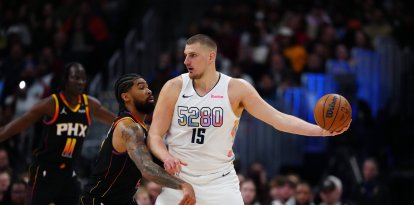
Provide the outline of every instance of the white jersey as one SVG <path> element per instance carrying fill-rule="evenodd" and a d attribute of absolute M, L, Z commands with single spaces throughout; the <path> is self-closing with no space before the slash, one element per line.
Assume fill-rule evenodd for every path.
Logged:
<path fill-rule="evenodd" d="M 213 173 L 227 169 L 231 166 L 234 159 L 234 154 L 232 149 L 239 121 L 239 117 L 235 115 L 232 109 L 228 95 L 228 85 L 231 78 L 221 73 L 218 82 L 210 92 L 203 96 L 198 95 L 193 86 L 193 82 L 187 73 L 181 75 L 183 82 L 180 94 L 176 104 L 170 128 L 167 133 L 166 140 L 169 148 L 169 152 L 175 157 L 187 163 L 189 166 L 183 166 L 183 171 L 191 169 L 191 173 L 200 175 Z"/>

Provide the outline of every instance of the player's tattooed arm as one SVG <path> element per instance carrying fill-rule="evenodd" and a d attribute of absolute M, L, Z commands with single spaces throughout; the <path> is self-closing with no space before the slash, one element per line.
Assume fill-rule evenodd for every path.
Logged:
<path fill-rule="evenodd" d="M 167 173 L 164 169 L 153 162 L 151 155 L 147 147 L 145 142 L 144 133 L 143 129 L 139 126 L 135 124 L 129 124 L 122 129 L 122 137 L 124 140 L 126 145 L 127 151 L 130 157 L 134 162 L 143 175 L 143 177 L 160 185 L 175 189 L 182 189 L 182 184 L 185 182 Z"/>

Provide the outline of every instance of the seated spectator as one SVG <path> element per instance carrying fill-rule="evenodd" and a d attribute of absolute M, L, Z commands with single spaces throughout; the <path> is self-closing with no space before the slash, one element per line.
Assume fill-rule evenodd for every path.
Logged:
<path fill-rule="evenodd" d="M 163 53 L 162 52 L 159 56 L 158 64 L 156 68 L 150 76 L 149 79 L 149 85 L 151 88 L 154 94 L 158 95 L 163 85 L 170 79 L 175 77 L 179 75 L 178 71 L 174 69 L 174 65 L 172 63 L 171 54 L 167 52 Z"/>
<path fill-rule="evenodd" d="M 25 181 L 21 180 L 16 180 L 18 181 L 14 181 L 10 186 L 10 197 L 11 205 L 23 205 L 25 204 L 25 200 L 26 194 L 28 190 L 28 185 Z"/>
<path fill-rule="evenodd" d="M 381 183 L 378 179 L 379 172 L 378 169 L 378 164 L 373 158 L 369 158 L 364 161 L 362 170 L 363 180 L 355 189 L 354 187 L 354 192 L 353 196 L 359 204 L 368 205 L 386 205 L 390 204 L 389 192 L 386 186 Z"/>
<path fill-rule="evenodd" d="M 253 180 L 251 179 L 245 179 L 244 181 L 240 183 L 240 189 L 244 204 L 245 205 L 260 205 L 260 203 L 256 201 L 256 186 Z"/>
<path fill-rule="evenodd" d="M 3 148 L 0 148 L 0 171 L 6 170 L 10 169 L 9 158 L 9 156 L 7 150 Z"/>
<path fill-rule="evenodd" d="M 325 68 L 323 64 L 323 62 L 320 56 L 314 53 L 310 54 L 307 60 L 307 62 L 304 69 L 305 72 L 318 73 L 323 73 L 325 72 Z"/>
<path fill-rule="evenodd" d="M 11 175 L 10 171 L 6 170 L 0 170 L 0 205 L 6 205 L 10 204 L 9 201 L 9 195 L 8 191 L 10 186 L 11 180 Z"/>
<path fill-rule="evenodd" d="M 314 205 L 313 199 L 313 195 L 311 187 L 308 183 L 304 182 L 299 182 L 296 187 L 293 204 L 292 202 L 291 205 Z"/>
<path fill-rule="evenodd" d="M 242 66 L 236 63 L 234 64 L 232 64 L 229 70 L 229 71 L 228 75 L 235 78 L 240 78 L 245 80 L 250 83 L 250 84 L 254 86 L 254 82 L 252 77 L 243 71 Z"/>
<path fill-rule="evenodd" d="M 279 92 L 283 93 L 283 92 L 286 88 L 294 85 L 299 84 L 299 75 L 294 74 L 293 70 L 290 66 L 288 61 L 282 54 L 278 53 L 275 53 L 270 56 L 270 66 L 270 72 L 272 75 L 278 91 Z"/>
<path fill-rule="evenodd" d="M 348 204 L 348 205 L 351 203 L 344 203 L 341 199 L 343 189 L 341 180 L 335 176 L 331 175 L 329 176 L 328 176 L 324 179 L 320 188 L 320 195 L 322 202 L 318 205 L 337 205 Z"/>
<path fill-rule="evenodd" d="M 136 193 L 135 196 L 135 201 L 136 201 L 138 205 L 151 205 L 153 204 L 151 200 L 149 192 L 144 188 L 139 188 Z"/>
<path fill-rule="evenodd" d="M 308 54 L 304 46 L 297 44 L 294 42 L 292 30 L 286 27 L 282 27 L 281 29 L 280 27 L 278 39 L 283 49 L 283 53 L 285 57 L 289 60 L 295 74 L 300 74 L 302 73 L 308 57 Z"/>
<path fill-rule="evenodd" d="M 292 204 L 294 199 L 295 185 L 294 183 L 284 176 L 276 176 L 270 183 L 270 189 L 271 205 L 277 205 Z"/>
<path fill-rule="evenodd" d="M 267 196 L 268 191 L 267 182 L 267 174 L 266 170 L 264 166 L 261 162 L 254 162 L 250 165 L 249 170 L 246 176 L 248 178 L 252 179 L 256 186 L 256 197 L 258 201 L 264 201 L 268 199 L 268 194 Z"/>
<path fill-rule="evenodd" d="M 262 75 L 261 75 L 259 83 L 257 85 L 257 90 L 262 97 L 267 100 L 275 100 L 276 96 L 276 84 L 273 78 L 273 76 L 267 73 L 266 73 Z"/>
<path fill-rule="evenodd" d="M 374 41 L 378 38 L 382 38 L 391 36 L 393 31 L 393 28 L 387 20 L 386 15 L 385 17 L 384 11 L 378 8 L 375 8 L 368 12 L 367 16 L 368 21 L 363 27 L 363 29 L 367 34 L 373 42 L 371 43 L 375 43 Z"/>
<path fill-rule="evenodd" d="M 326 64 L 326 66 L 328 73 L 335 74 L 346 74 L 353 73 L 353 69 L 354 69 L 350 63 L 349 58 L 349 52 L 347 48 L 344 44 L 340 44 L 336 46 L 335 57 L 335 59 L 329 59 Z"/>

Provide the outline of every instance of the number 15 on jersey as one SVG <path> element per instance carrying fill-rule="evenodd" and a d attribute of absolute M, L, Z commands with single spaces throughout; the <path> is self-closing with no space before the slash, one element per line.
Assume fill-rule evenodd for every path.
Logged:
<path fill-rule="evenodd" d="M 193 128 L 192 130 L 192 134 L 191 143 L 203 144 L 204 142 L 206 129 L 204 128 Z"/>

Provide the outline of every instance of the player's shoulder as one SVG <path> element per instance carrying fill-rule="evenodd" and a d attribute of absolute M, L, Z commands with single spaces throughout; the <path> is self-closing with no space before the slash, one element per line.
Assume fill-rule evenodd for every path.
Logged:
<path fill-rule="evenodd" d="M 128 116 L 123 116 L 125 117 L 121 117 L 117 120 L 117 122 L 118 120 L 117 125 L 127 126 L 131 126 L 138 125 L 137 122 L 135 122 L 133 118 Z"/>
<path fill-rule="evenodd" d="M 181 89 L 183 83 L 183 79 L 181 75 L 178 76 L 173 78 L 167 81 L 164 86 L 164 89 L 172 90 L 175 89 Z"/>
<path fill-rule="evenodd" d="M 99 98 L 98 100 L 96 97 L 90 95 L 84 94 L 84 95 L 87 99 L 89 103 L 95 103 L 100 104 Z"/>
<path fill-rule="evenodd" d="M 229 88 L 233 87 L 236 88 L 240 88 L 238 89 L 242 88 L 251 87 L 250 83 L 247 81 L 243 79 L 239 78 L 235 78 L 231 77 L 229 83 Z"/>
<path fill-rule="evenodd" d="M 142 131 L 143 133 L 143 128 L 134 120 L 130 117 L 124 116 L 126 117 L 119 118 L 115 124 L 115 130 L 123 130 L 134 129 L 136 131 Z"/>
<path fill-rule="evenodd" d="M 240 100 L 244 98 L 246 96 L 248 96 L 255 92 L 255 90 L 253 86 L 247 81 L 243 79 L 239 78 L 231 78 L 231 79 L 228 86 L 228 91 L 230 99 L 236 100 Z"/>
<path fill-rule="evenodd" d="M 93 96 L 85 94 L 82 95 L 87 99 L 85 99 L 85 103 L 93 109 L 97 107 L 101 106 L 101 104 L 100 100 Z"/>
<path fill-rule="evenodd" d="M 56 106 L 59 106 L 58 97 L 56 96 L 51 95 L 41 100 L 37 103 L 31 108 L 31 112 L 35 113 L 44 114 L 48 114 L 49 116 L 53 116 Z"/>
<path fill-rule="evenodd" d="M 52 94 L 46 97 L 39 101 L 42 102 L 54 102 L 56 98 L 57 100 L 58 98 L 59 97 L 55 94 Z"/>
<path fill-rule="evenodd" d="M 113 125 L 113 129 L 116 130 L 121 130 L 128 126 L 133 124 L 135 123 L 133 119 L 129 117 L 123 116 L 125 117 L 119 117 L 114 121 Z"/>
<path fill-rule="evenodd" d="M 49 96 L 44 98 L 45 99 L 40 100 L 38 104 L 36 105 L 43 106 L 54 106 L 57 102 L 58 104 L 58 99 L 57 95 L 53 95 L 53 94 Z"/>

